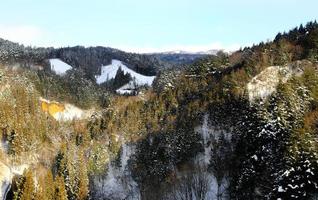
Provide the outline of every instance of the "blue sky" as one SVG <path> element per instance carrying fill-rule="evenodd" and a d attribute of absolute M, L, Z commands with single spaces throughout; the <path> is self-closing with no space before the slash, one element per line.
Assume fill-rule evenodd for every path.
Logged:
<path fill-rule="evenodd" d="M 298 25 L 318 18 L 318 0 L 159 0 L 38 0 L 7 0 L 1 2 L 0 23 L 0 37 L 28 45 L 37 46 L 71 46 L 75 45 L 94 46 L 98 45 L 119 48 L 127 51 L 144 52 L 175 50 L 181 49 L 191 51 L 205 50 L 219 48 L 232 49 L 271 39 L 280 31 L 288 30 Z"/>

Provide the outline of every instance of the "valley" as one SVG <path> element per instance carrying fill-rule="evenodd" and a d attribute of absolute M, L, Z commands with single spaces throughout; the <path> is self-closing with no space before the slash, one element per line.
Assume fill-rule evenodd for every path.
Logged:
<path fill-rule="evenodd" d="M 98 199 L 109 200 L 208 200 L 247 199 L 316 199 L 318 195 L 318 128 L 318 23 L 313 21 L 282 34 L 278 34 L 273 41 L 264 42 L 229 53 L 223 51 L 206 53 L 173 52 L 144 54 L 130 53 L 107 47 L 85 47 L 81 46 L 58 48 L 27 47 L 7 40 L 0 39 L 0 199 L 43 200 L 78 200 Z"/>

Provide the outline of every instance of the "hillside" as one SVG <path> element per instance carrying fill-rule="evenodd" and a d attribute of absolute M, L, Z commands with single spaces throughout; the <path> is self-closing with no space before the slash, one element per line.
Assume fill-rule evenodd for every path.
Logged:
<path fill-rule="evenodd" d="M 285 33 L 279 33 L 273 41 L 248 47 L 231 54 L 221 52 L 196 59 L 186 67 L 178 67 L 173 70 L 158 70 L 157 60 L 147 55 L 129 54 L 113 49 L 100 47 L 92 48 L 77 47 L 57 49 L 29 48 L 1 40 L 0 51 L 1 64 L 0 73 L 0 142 L 0 180 L 2 197 L 8 199 L 49 199 L 171 200 L 188 199 L 200 200 L 223 199 L 316 199 L 318 194 L 318 147 L 317 143 L 318 101 L 318 24 L 314 21 Z M 131 90 L 130 85 L 149 85 L 136 95 L 117 95 L 115 91 Z"/>
<path fill-rule="evenodd" d="M 217 52 L 211 51 L 213 52 L 194 52 L 194 53 L 182 51 L 174 51 L 172 52 L 153 53 L 148 55 L 150 55 L 157 58 L 159 60 L 168 63 L 172 66 L 175 66 L 191 64 L 195 62 L 197 60 L 206 56 L 211 55 L 216 55 Z"/>
<path fill-rule="evenodd" d="M 42 64 L 48 59 L 58 58 L 72 66 L 76 68 L 79 68 L 85 71 L 89 77 L 91 75 L 96 75 L 100 72 L 101 66 L 105 65 L 110 64 L 112 59 L 116 59 L 121 60 L 129 65 L 129 67 L 138 72 L 146 74 L 155 74 L 159 70 L 160 66 L 159 62 L 156 59 L 146 55 L 130 53 L 124 52 L 116 49 L 104 47 L 90 47 L 86 48 L 81 46 L 69 47 L 55 49 L 53 48 L 45 48 L 27 47 L 6 40 L 0 39 L 1 55 L 0 59 L 2 63 L 10 64 L 21 63 L 21 65 L 28 66 L 34 64 Z"/>

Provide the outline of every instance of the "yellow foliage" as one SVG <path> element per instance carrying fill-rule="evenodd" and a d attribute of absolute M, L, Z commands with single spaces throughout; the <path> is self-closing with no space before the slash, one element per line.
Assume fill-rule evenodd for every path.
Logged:
<path fill-rule="evenodd" d="M 55 102 L 49 102 L 42 100 L 41 101 L 41 107 L 44 112 L 48 112 L 51 116 L 53 116 L 57 113 L 59 112 L 63 112 L 65 110 L 65 106 L 63 104 Z"/>

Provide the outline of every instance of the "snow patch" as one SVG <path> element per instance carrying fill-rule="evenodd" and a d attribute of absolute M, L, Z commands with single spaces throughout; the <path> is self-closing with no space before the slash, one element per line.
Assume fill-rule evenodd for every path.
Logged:
<path fill-rule="evenodd" d="M 201 126 L 195 127 L 195 132 L 199 133 L 201 136 L 202 140 L 202 144 L 204 148 L 204 153 L 197 156 L 197 160 L 203 168 L 204 167 L 208 166 L 210 162 L 211 156 L 212 141 L 215 140 L 219 140 L 219 138 L 223 135 L 225 140 L 230 141 L 232 137 L 232 136 L 231 132 L 228 132 L 224 130 L 218 128 L 209 124 L 209 115 L 205 114 L 203 118 L 203 121 Z"/>
<path fill-rule="evenodd" d="M 29 168 L 29 165 L 25 164 L 24 164 L 17 166 L 13 166 L 11 169 L 11 170 L 13 174 L 22 175 L 25 170 Z"/>
<path fill-rule="evenodd" d="M 130 69 L 120 61 L 118 60 L 113 59 L 111 64 L 106 66 L 102 66 L 101 73 L 101 75 L 96 76 L 96 82 L 99 84 L 101 84 L 111 79 L 115 78 L 117 72 L 120 67 L 124 72 L 125 74 L 128 73 L 130 74 L 133 79 L 135 79 L 136 84 L 139 86 L 146 85 L 151 86 L 153 81 L 155 78 L 155 76 L 146 76 L 138 73 Z"/>
<path fill-rule="evenodd" d="M 256 161 L 258 160 L 258 156 L 257 155 L 253 155 L 252 158 L 253 159 Z"/>
<path fill-rule="evenodd" d="M 49 113 L 54 118 L 58 121 L 70 121 L 76 119 L 85 119 L 91 117 L 94 113 L 94 109 L 86 110 L 81 109 L 71 104 L 65 103 L 67 104 L 58 103 L 60 102 L 50 101 L 49 100 L 42 98 L 40 98 L 40 101 L 47 103 L 49 107 L 52 104 L 60 105 L 59 106 L 63 108 L 61 109 L 57 109 L 56 112 L 52 112 L 44 110 L 45 111 Z"/>
<path fill-rule="evenodd" d="M 278 188 L 278 192 L 285 192 L 285 191 L 282 186 L 279 186 Z"/>
<path fill-rule="evenodd" d="M 14 176 L 15 175 L 22 175 L 25 169 L 29 168 L 29 165 L 25 164 L 18 166 L 13 166 L 11 167 L 7 165 L 2 162 L 0 162 L 0 199 L 6 199 L 7 194 L 9 191 L 11 187 L 11 183 Z"/>
<path fill-rule="evenodd" d="M 59 59 L 55 58 L 57 59 L 49 59 L 50 64 L 51 68 L 51 70 L 55 72 L 58 75 L 64 75 L 68 70 L 73 69 L 71 68 L 73 67 Z"/>
<path fill-rule="evenodd" d="M 132 179 L 131 172 L 129 167 L 128 162 L 131 157 L 135 152 L 135 145 L 123 143 L 122 145 L 122 149 L 120 157 L 120 166 L 116 165 L 116 162 L 109 161 L 108 168 L 108 172 L 106 178 L 100 178 L 93 179 L 94 190 L 97 190 L 93 197 L 99 199 L 104 198 L 118 200 L 124 199 L 131 200 L 137 200 L 141 199 L 138 184 Z"/>
<path fill-rule="evenodd" d="M 209 187 L 206 194 L 207 195 L 205 199 L 227 199 L 229 183 L 228 180 L 228 175 L 224 175 L 218 185 L 218 182 L 214 174 L 208 171 L 208 170 L 212 156 L 213 139 L 214 140 L 218 141 L 223 135 L 225 140 L 231 141 L 232 136 L 230 127 L 229 131 L 224 130 L 220 127 L 215 126 L 210 124 L 209 115 L 205 114 L 203 118 L 202 126 L 195 127 L 195 131 L 201 135 L 202 140 L 202 144 L 204 148 L 204 152 L 198 154 L 194 160 L 194 163 L 201 169 L 209 183 Z M 191 199 L 196 199 L 195 197 Z"/>
<path fill-rule="evenodd" d="M 73 105 L 69 104 L 64 104 L 65 108 L 64 111 L 60 112 L 58 112 L 53 116 L 56 120 L 61 121 L 69 121 L 75 119 L 81 119 L 85 118 L 86 112 L 83 110 Z"/>
<path fill-rule="evenodd" d="M 131 81 L 127 84 L 126 84 L 115 91 L 119 94 L 132 94 L 134 93 L 136 89 L 136 85 L 134 81 Z"/>
<path fill-rule="evenodd" d="M 12 175 L 10 168 L 6 165 L 1 162 L 0 163 L 0 198 L 3 199 L 6 197 L 6 194 L 9 189 L 10 185 L 11 185 Z"/>

